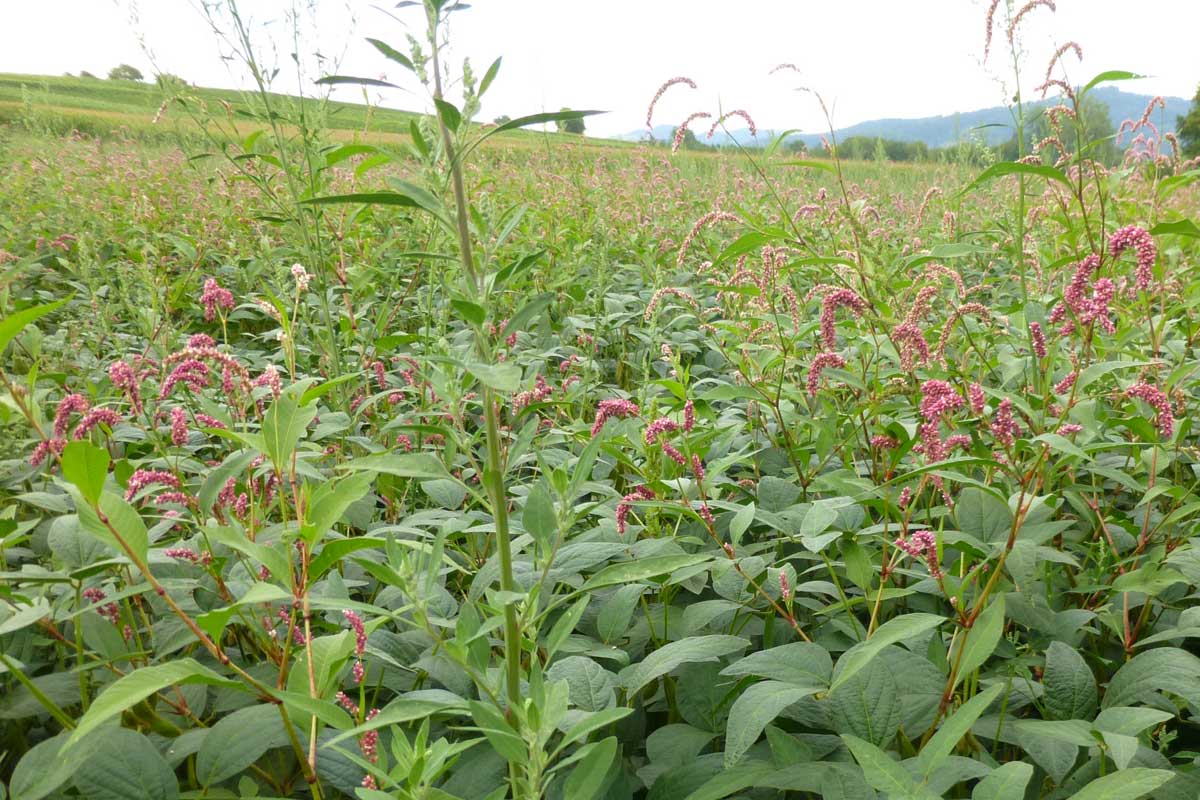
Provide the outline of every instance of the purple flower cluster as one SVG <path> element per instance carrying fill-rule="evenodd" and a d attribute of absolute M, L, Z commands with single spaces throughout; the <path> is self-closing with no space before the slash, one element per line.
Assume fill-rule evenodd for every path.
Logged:
<path fill-rule="evenodd" d="M 639 408 L 635 403 L 624 399 L 617 398 L 599 401 L 595 418 L 591 431 L 593 437 L 598 435 L 609 418 L 624 418 L 635 416 L 639 413 Z"/>
<path fill-rule="evenodd" d="M 1161 390 L 1144 382 L 1138 382 L 1124 391 L 1127 396 L 1140 399 L 1144 401 L 1155 409 L 1155 423 L 1161 436 L 1165 439 L 1169 439 L 1173 433 L 1174 423 L 1169 399 Z"/>
<path fill-rule="evenodd" d="M 1138 290 L 1148 289 L 1153 281 L 1153 272 L 1157 251 L 1153 238 L 1149 232 L 1137 225 L 1129 225 L 1114 232 L 1109 239 L 1109 246 L 1113 256 L 1117 257 L 1126 249 L 1133 247 L 1136 252 L 1135 285 Z"/>
<path fill-rule="evenodd" d="M 820 353 L 814 358 L 810 367 L 806 382 L 808 395 L 815 398 L 819 388 L 821 376 L 824 370 L 828 368 L 840 368 L 845 366 L 846 362 L 844 358 L 835 352 L 827 351 Z"/>
<path fill-rule="evenodd" d="M 632 504 L 640 500 L 651 500 L 657 497 L 654 491 L 647 486 L 637 487 L 631 492 L 623 496 L 616 508 L 616 521 L 618 534 L 625 534 L 627 527 L 627 518 Z"/>
<path fill-rule="evenodd" d="M 931 531 L 921 530 L 913 533 L 906 538 L 902 537 L 895 540 L 894 545 L 911 557 L 924 559 L 931 576 L 936 578 L 942 575 L 938 561 L 936 537 Z"/>
<path fill-rule="evenodd" d="M 1020 435 L 1020 427 L 1014 418 L 1012 410 L 1012 399 L 1006 397 L 1000 402 L 991 425 L 991 430 L 995 440 L 1004 446 L 1011 447 L 1016 437 Z"/>
<path fill-rule="evenodd" d="M 679 430 L 679 425 L 669 418 L 663 417 L 651 422 L 645 431 L 644 438 L 646 444 L 652 446 L 657 443 L 665 454 L 678 464 L 686 466 L 687 460 L 684 455 L 668 442 L 659 440 L 663 435 Z"/>
<path fill-rule="evenodd" d="M 234 306 L 234 297 L 229 290 L 221 287 L 215 278 L 207 278 L 204 283 L 200 299 L 205 311 L 204 316 L 206 321 L 211 321 L 217 316 L 218 309 L 231 310 Z"/>
<path fill-rule="evenodd" d="M 162 485 L 177 489 L 181 487 L 179 479 L 172 473 L 162 470 L 137 469 L 130 477 L 128 481 L 125 496 L 126 501 L 131 500 L 143 489 L 152 485 Z"/>

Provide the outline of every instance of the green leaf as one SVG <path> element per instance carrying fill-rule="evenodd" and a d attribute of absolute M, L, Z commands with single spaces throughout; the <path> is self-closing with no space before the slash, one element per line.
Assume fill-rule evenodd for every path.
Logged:
<path fill-rule="evenodd" d="M 525 505 L 522 516 L 522 527 L 544 548 L 552 547 L 558 536 L 558 521 L 554 503 L 544 483 L 538 482 L 531 490 Z"/>
<path fill-rule="evenodd" d="M 204 514 L 209 514 L 217 498 L 229 479 L 242 474 L 258 454 L 251 450 L 246 450 L 231 453 L 219 467 L 209 471 L 198 495 L 199 507 Z"/>
<path fill-rule="evenodd" d="M 289 738 L 277 706 L 270 704 L 261 704 L 239 709 L 222 718 L 209 730 L 196 756 L 196 777 L 202 787 L 206 788 L 237 775 L 254 763 L 271 748 L 287 746 Z"/>
<path fill-rule="evenodd" d="M 87 737 L 83 742 L 67 751 L 66 746 L 70 733 L 64 732 L 38 743 L 24 753 L 14 767 L 8 787 L 12 800 L 39 800 L 51 794 L 74 775 L 76 771 L 102 743 L 104 736 L 100 735 Z"/>
<path fill-rule="evenodd" d="M 885 748 L 893 739 L 901 726 L 903 709 L 900 688 L 892 669 L 884 658 L 873 661 L 828 695 L 829 716 L 832 730 L 848 733 Z"/>
<path fill-rule="evenodd" d="M 1151 228 L 1149 232 L 1154 235 L 1172 234 L 1194 238 L 1200 238 L 1200 228 L 1194 221 L 1187 219 L 1173 221 L 1160 223 Z"/>
<path fill-rule="evenodd" d="M 331 479 L 322 484 L 311 496 L 306 507 L 306 520 L 301 528 L 300 535 L 309 545 L 313 545 L 339 522 L 349 507 L 367 494 L 374 477 L 368 472 L 359 472 L 343 478 Z"/>
<path fill-rule="evenodd" d="M 488 68 L 480 82 L 477 92 L 477 97 L 482 97 L 486 92 L 495 78 L 501 65 L 501 57 L 497 57 Z"/>
<path fill-rule="evenodd" d="M 737 765 L 752 745 L 756 742 L 766 726 L 774 720 L 782 710 L 796 702 L 821 690 L 820 686 L 801 687 L 786 683 L 768 680 L 752 685 L 743 692 L 732 705 L 727 722 L 724 758 L 724 769 L 730 769 Z"/>
<path fill-rule="evenodd" d="M 964 737 L 979 718 L 1004 690 L 1004 684 L 998 684 L 980 693 L 964 704 L 941 724 L 937 732 L 919 752 L 918 761 L 923 775 L 927 780 L 937 768 L 951 753 L 960 740 Z"/>
<path fill-rule="evenodd" d="M 299 202 L 312 205 L 320 205 L 358 203 L 369 205 L 383 205 L 416 208 L 424 208 L 421 204 L 411 197 L 398 192 L 382 191 L 364 192 L 320 196 L 306 199 Z"/>
<path fill-rule="evenodd" d="M 646 587 L 638 582 L 619 586 L 603 603 L 596 620 L 597 632 L 604 644 L 613 644 L 620 639 L 628 628 L 632 615 Z"/>
<path fill-rule="evenodd" d="M 1098 730 L 1129 736 L 1136 736 L 1145 730 L 1172 719 L 1174 715 L 1169 712 L 1158 709 L 1142 707 L 1109 707 L 1100 712 L 1093 723 L 1093 727 Z"/>
<path fill-rule="evenodd" d="M 587 755 L 582 758 L 568 776 L 564 788 L 564 796 L 573 800 L 592 800 L 599 792 L 602 787 L 617 750 L 617 737 L 609 737 L 599 742 L 591 745 Z"/>
<path fill-rule="evenodd" d="M 702 553 L 692 554 L 655 556 L 609 565 L 592 576 L 582 587 L 581 591 L 592 591 L 607 586 L 624 584 L 651 579 L 657 576 L 669 574 L 677 570 L 697 565 L 712 560 L 709 555 Z"/>
<path fill-rule="evenodd" d="M 1098 703 L 1098 691 L 1093 673 L 1077 650 L 1055 640 L 1047 649 L 1043 680 L 1044 690 L 1043 702 L 1049 718 L 1059 720 L 1090 719 L 1095 715 Z"/>
<path fill-rule="evenodd" d="M 979 615 L 974 624 L 964 635 L 959 637 L 960 644 L 955 647 L 955 654 L 951 654 L 951 663 L 959 663 L 956 684 L 984 664 L 994 651 L 1001 638 L 1005 622 L 1005 595 L 1000 594 Z M 956 655 L 961 649 L 961 656 Z"/>
<path fill-rule="evenodd" d="M 1169 770 L 1142 768 L 1130 768 L 1097 778 L 1088 784 L 1081 790 L 1072 795 L 1068 800 L 1137 800 L 1171 780 L 1175 774 Z"/>
<path fill-rule="evenodd" d="M 110 458 L 107 450 L 96 446 L 85 440 L 71 441 L 66 447 L 62 455 L 62 468 L 63 476 L 78 488 L 81 494 L 93 505 L 98 502 L 107 477 Z"/>
<path fill-rule="evenodd" d="M 410 59 L 402 53 L 384 42 L 374 38 L 367 37 L 366 41 L 372 45 L 382 54 L 390 60 L 404 67 L 410 71 L 414 71 L 414 66 Z"/>
<path fill-rule="evenodd" d="M 450 131 L 457 131 L 461 124 L 462 120 L 461 112 L 452 104 L 444 100 L 434 98 L 434 101 L 439 117 Z"/>
<path fill-rule="evenodd" d="M 583 614 L 590 602 L 591 594 L 585 594 L 560 616 L 546 636 L 544 646 L 547 653 L 547 659 L 551 659 L 566 641 L 582 618 Z"/>
<path fill-rule="evenodd" d="M 98 749 L 75 771 L 74 782 L 81 795 L 94 800 L 174 800 L 179 797 L 178 784 L 173 770 L 156 747 L 143 735 L 125 728 L 115 727 L 100 734 Z"/>
<path fill-rule="evenodd" d="M 1054 167 L 1037 164 L 1025 164 L 1017 162 L 999 162 L 989 167 L 972 182 L 960 192 L 960 196 L 995 178 L 1017 174 L 1033 177 L 1041 177 L 1060 182 L 1070 189 L 1072 185 L 1065 173 Z"/>
<path fill-rule="evenodd" d="M 285 393 L 280 395 L 263 416 L 262 434 L 267 455 L 280 472 L 289 472 L 292 454 L 318 410 L 314 405 L 300 406 L 295 398 Z"/>
<path fill-rule="evenodd" d="M 904 798 L 908 800 L 925 800 L 934 796 L 916 783 L 904 767 L 895 761 L 885 752 L 871 743 L 848 734 L 842 734 L 841 737 L 862 769 L 867 782 L 874 788 L 894 798 Z"/>
<path fill-rule="evenodd" d="M 72 297 L 70 297 L 44 305 L 25 309 L 7 316 L 0 324 L 0 354 L 2 354 L 9 344 L 24 328 L 38 319 L 56 310 L 66 304 Z"/>
<path fill-rule="evenodd" d="M 337 75 L 323 76 L 314 82 L 319 85 L 345 85 L 345 84 L 383 87 L 400 89 L 401 87 L 395 84 L 381 79 L 361 77 Z"/>
<path fill-rule="evenodd" d="M 343 469 L 353 471 L 367 471 L 392 475 L 399 477 L 423 479 L 439 479 L 451 477 L 440 458 L 428 453 L 412 453 L 406 454 L 384 453 L 357 458 L 339 466 Z"/>
<path fill-rule="evenodd" d="M 223 608 L 200 614 L 195 618 L 198 626 L 215 640 L 219 640 L 225 627 L 240 606 L 293 600 L 293 595 L 279 586 L 264 582 L 259 582 L 253 584 L 245 594 L 235 602 Z"/>
<path fill-rule="evenodd" d="M 867 641 L 856 646 L 844 654 L 838 661 L 838 673 L 830 687 L 832 692 L 845 683 L 856 673 L 867 665 L 887 646 L 912 638 L 945 622 L 944 618 L 937 615 L 922 613 L 912 613 L 898 616 L 878 628 Z"/>
<path fill-rule="evenodd" d="M 749 641 L 739 637 L 724 635 L 710 635 L 690 638 L 672 642 L 653 652 L 641 662 L 628 666 L 620 672 L 618 680 L 629 696 L 634 695 L 652 681 L 668 673 L 683 663 L 713 661 L 722 656 L 743 650 L 750 645 Z"/>
<path fill-rule="evenodd" d="M 753 521 L 756 509 L 754 502 L 750 502 L 739 509 L 730 523 L 729 532 L 730 538 L 734 545 L 739 543 L 742 535 L 749 527 Z"/>
<path fill-rule="evenodd" d="M 482 326 L 486 319 L 486 312 L 484 308 L 476 303 L 461 299 L 452 299 L 451 305 L 461 318 L 465 320 L 472 325 L 477 327 Z"/>
<path fill-rule="evenodd" d="M 521 371 L 519 366 L 509 363 L 492 365 L 475 362 L 467 365 L 467 370 L 477 379 L 488 387 L 501 392 L 516 392 L 520 385 Z"/>
<path fill-rule="evenodd" d="M 722 675 L 738 677 L 752 675 L 805 687 L 809 686 L 828 687 L 832 670 L 832 660 L 827 650 L 818 644 L 807 642 L 794 642 L 763 650 L 756 651 L 733 663 L 721 671 Z"/>
<path fill-rule="evenodd" d="M 1033 774 L 1033 766 L 1025 762 L 1015 761 L 1000 765 L 977 784 L 972 793 L 972 800 L 1024 800 L 1026 787 Z"/>
<path fill-rule="evenodd" d="M 145 524 L 136 510 L 120 497 L 110 492 L 101 493 L 98 505 L 99 513 L 72 488 L 72 493 L 76 495 L 76 509 L 83 530 L 123 555 L 127 552 L 118 542 L 115 532 L 134 555 L 144 563 L 147 559 L 149 540 Z M 102 521 L 100 514 L 103 514 L 108 524 Z"/>
<path fill-rule="evenodd" d="M 190 658 L 183 658 L 155 666 L 144 667 L 128 673 L 111 684 L 96 699 L 80 719 L 76 728 L 66 743 L 65 748 L 72 748 L 91 731 L 157 691 L 176 684 L 202 683 L 237 689 L 245 689 L 241 683 L 224 678 Z"/>
<path fill-rule="evenodd" d="M 1086 93 L 1099 84 L 1106 82 L 1140 79 L 1146 76 L 1131 72 L 1120 70 L 1109 70 L 1100 73 L 1088 82 L 1079 92 L 1081 95 Z"/>
<path fill-rule="evenodd" d="M 1008 505 L 993 495 L 974 487 L 968 487 L 962 491 L 954 506 L 954 514 L 961 531 L 986 543 L 990 543 L 1006 539 L 1011 529 L 1013 517 Z"/>
<path fill-rule="evenodd" d="M 1136 706 L 1151 692 L 1166 690 L 1191 698 L 1196 698 L 1200 689 L 1200 658 L 1179 648 L 1157 648 L 1142 652 L 1121 666 L 1111 679 L 1101 704 L 1104 709 L 1116 706 Z"/>

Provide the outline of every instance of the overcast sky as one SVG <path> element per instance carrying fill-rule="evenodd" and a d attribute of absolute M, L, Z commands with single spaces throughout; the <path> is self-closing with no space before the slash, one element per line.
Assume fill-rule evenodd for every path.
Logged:
<path fill-rule="evenodd" d="M 680 74 L 695 79 L 700 89 L 672 88 L 655 111 L 655 123 L 676 124 L 693 111 L 745 108 L 762 128 L 820 130 L 825 124 L 812 98 L 794 89 L 801 84 L 820 91 L 831 104 L 838 127 L 878 117 L 918 117 L 999 105 L 1009 75 L 1004 29 L 998 25 L 989 61 L 983 65 L 984 0 L 841 0 L 837 2 L 806 0 L 588 0 L 471 0 L 474 7 L 453 16 L 452 41 L 456 57 L 469 56 L 478 74 L 498 55 L 504 58 L 500 75 L 485 99 L 481 119 L 569 108 L 605 109 L 611 113 L 588 121 L 588 132 L 606 135 L 644 128 L 645 107 L 662 81 Z M 139 41 L 152 53 L 158 68 L 203 86 L 244 87 L 249 83 L 243 67 L 222 60 L 222 49 L 198 10 L 199 0 L 15 0 L 0 0 L 0 71 L 58 75 L 85 69 L 101 76 L 117 63 L 130 62 L 148 75 L 156 70 Z M 1121 85 L 1131 91 L 1192 97 L 1200 80 L 1200 56 L 1195 37 L 1200 28 L 1200 1 L 1187 0 L 1058 0 L 1056 13 L 1038 7 L 1021 26 L 1026 52 L 1023 81 L 1027 91 L 1039 84 L 1055 46 L 1074 40 L 1083 48 L 1084 61 L 1066 60 L 1072 83 L 1083 83 L 1102 70 L 1123 69 L 1154 77 Z M 378 78 L 382 72 L 414 93 L 387 90 L 379 97 L 386 106 L 419 109 L 426 103 L 414 79 L 362 41 L 369 36 L 390 42 L 406 53 L 405 32 L 418 32 L 420 11 L 411 8 L 395 12 L 410 28 L 381 12 L 395 1 L 321 0 L 315 13 L 296 0 L 306 21 L 302 52 L 340 59 L 339 73 Z M 274 40 L 279 50 L 265 59 L 281 68 L 277 89 L 293 92 L 296 85 L 286 13 L 293 0 L 239 0 L 261 46 Z M 802 73 L 766 73 L 785 61 L 796 65 Z M 356 90 L 342 89 L 339 97 L 355 100 Z M 307 55 L 311 78 L 322 74 Z"/>

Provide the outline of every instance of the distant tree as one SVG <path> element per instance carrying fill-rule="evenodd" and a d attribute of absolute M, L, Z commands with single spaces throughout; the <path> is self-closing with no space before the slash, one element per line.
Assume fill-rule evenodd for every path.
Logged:
<path fill-rule="evenodd" d="M 558 120 L 556 124 L 559 132 L 581 135 L 585 133 L 585 124 L 583 118 L 573 118 L 575 119 Z M 570 112 L 570 108 L 565 107 L 560 110 L 563 112 Z"/>
<path fill-rule="evenodd" d="M 884 139 L 881 137 L 877 137 L 875 143 L 873 157 L 876 162 L 886 162 L 889 158 Z"/>
<path fill-rule="evenodd" d="M 694 132 L 691 128 L 686 128 L 684 132 L 683 138 L 680 145 L 680 149 L 690 150 L 705 149 L 708 147 L 697 138 Z M 674 128 L 671 132 L 669 142 L 673 143 L 675 138 L 678 133 L 678 128 Z"/>
<path fill-rule="evenodd" d="M 1118 160 L 1119 152 L 1114 139 L 1115 133 L 1107 103 L 1085 95 L 1079 108 L 1084 124 L 1082 145 L 1088 149 L 1088 156 L 1110 166 Z M 1045 106 L 1038 106 L 1027 113 L 1024 126 L 1026 137 L 1025 155 L 1029 155 L 1035 145 L 1054 133 Z M 1071 154 L 1077 151 L 1078 128 L 1074 120 L 1062 117 L 1062 141 Z M 1012 161 L 1019 157 L 1015 135 L 998 147 L 998 155 L 1001 160 Z M 1055 159 L 1061 154 L 1052 147 L 1045 155 Z"/>
<path fill-rule="evenodd" d="M 79 73 L 79 78 L 90 79 L 95 79 L 96 77 L 95 75 L 85 70 Z"/>
<path fill-rule="evenodd" d="M 155 82 L 161 89 L 169 91 L 175 91 L 183 89 L 187 87 L 187 82 L 179 76 L 169 73 L 160 73 L 155 75 Z"/>
<path fill-rule="evenodd" d="M 493 120 L 496 125 L 502 125 L 506 124 L 511 121 L 511 117 L 508 115 L 500 115 Z"/>
<path fill-rule="evenodd" d="M 144 76 L 137 68 L 127 64 L 121 64 L 109 70 L 108 79 L 113 80 L 121 80 L 140 81 L 144 80 Z"/>
<path fill-rule="evenodd" d="M 1198 87 L 1191 108 L 1185 117 L 1177 117 L 1177 133 L 1186 155 L 1190 157 L 1200 155 L 1200 87 Z"/>

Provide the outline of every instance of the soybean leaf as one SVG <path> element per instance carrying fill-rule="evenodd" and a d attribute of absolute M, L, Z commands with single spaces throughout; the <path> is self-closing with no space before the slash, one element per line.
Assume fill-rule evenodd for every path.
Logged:
<path fill-rule="evenodd" d="M 1098 703 L 1098 693 L 1094 675 L 1081 655 L 1075 649 L 1055 640 L 1047 649 L 1043 679 L 1044 691 L 1043 703 L 1050 718 L 1060 720 L 1091 719 L 1095 714 Z"/>
<path fill-rule="evenodd" d="M 564 796 L 576 800 L 591 800 L 599 793 L 617 750 L 617 737 L 609 737 L 590 746 L 587 754 L 576 765 L 567 778 L 564 788 Z"/>
<path fill-rule="evenodd" d="M 914 637 L 943 623 L 946 619 L 937 615 L 922 613 L 913 613 L 899 616 L 879 627 L 866 642 L 857 645 L 842 656 L 838 663 L 839 670 L 830 688 L 831 693 L 845 683 L 879 654 L 885 647 Z"/>
<path fill-rule="evenodd" d="M 895 798 L 911 798 L 915 800 L 926 800 L 935 796 L 917 784 L 905 769 L 885 752 L 871 743 L 848 734 L 840 736 L 862 769 L 867 782 L 875 789 Z"/>
<path fill-rule="evenodd" d="M 701 553 L 695 554 L 655 556 L 609 565 L 595 574 L 584 584 L 581 591 L 591 591 L 607 586 L 624 584 L 645 580 L 709 561 L 711 556 Z"/>
<path fill-rule="evenodd" d="M 1175 774 L 1169 770 L 1136 767 L 1123 770 L 1099 777 L 1071 796 L 1068 800 L 1138 800 L 1173 778 Z"/>
<path fill-rule="evenodd" d="M 95 752 L 80 765 L 74 776 L 75 785 L 82 795 L 93 800 L 174 800 L 179 797 L 178 784 L 173 770 L 158 749 L 146 736 L 126 728 L 115 727 L 97 736 L 99 743 Z"/>
<path fill-rule="evenodd" d="M 620 684 L 631 697 L 652 681 L 664 675 L 684 663 L 711 661 L 728 654 L 742 650 L 749 646 L 750 642 L 743 638 L 725 635 L 711 635 L 689 638 L 670 643 L 655 651 L 639 663 L 633 664 L 621 671 L 618 678 Z"/>
<path fill-rule="evenodd" d="M 1000 765 L 977 784 L 972 793 L 972 800 L 1024 800 L 1026 788 L 1033 773 L 1033 765 L 1023 762 L 1015 761 Z"/>
<path fill-rule="evenodd" d="M 937 732 L 920 751 L 918 758 L 922 773 L 927 780 L 930 776 L 952 751 L 959 741 L 970 731 L 971 727 L 1004 690 L 1004 684 L 997 684 L 978 694 L 963 705 L 941 724 Z"/>
<path fill-rule="evenodd" d="M 964 636 L 960 636 L 960 645 L 956 647 L 955 654 L 961 649 L 961 655 L 951 654 L 951 664 L 957 659 L 958 667 L 956 682 L 961 682 L 965 677 L 984 664 L 994 651 L 1002 636 L 1005 620 L 1005 595 L 999 595 L 987 606 Z"/>
<path fill-rule="evenodd" d="M 176 684 L 203 683 L 237 689 L 245 688 L 238 682 L 224 678 L 190 658 L 183 658 L 155 666 L 144 667 L 128 673 L 111 684 L 96 699 L 80 719 L 76 728 L 66 743 L 68 749 L 79 743 L 89 732 L 157 691 Z"/>
<path fill-rule="evenodd" d="M 796 702 L 819 691 L 821 687 L 815 686 L 802 687 L 776 681 L 768 680 L 752 685 L 743 692 L 732 705 L 727 722 L 724 761 L 725 770 L 737 765 L 749 749 L 758 739 L 765 727 L 775 719 L 781 711 Z"/>

